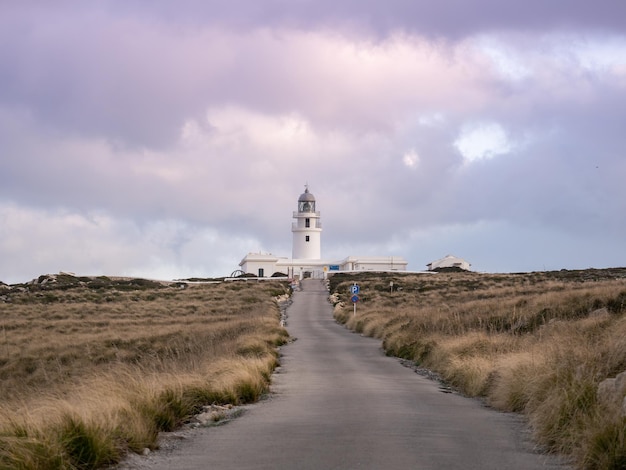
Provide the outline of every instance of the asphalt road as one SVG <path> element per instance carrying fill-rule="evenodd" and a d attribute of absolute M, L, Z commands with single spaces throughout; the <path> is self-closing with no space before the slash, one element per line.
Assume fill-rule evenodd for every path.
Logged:
<path fill-rule="evenodd" d="M 556 458 L 535 452 L 526 432 L 518 417 L 489 409 L 477 401 L 452 393 L 443 393 L 438 384 L 415 373 L 382 353 L 379 341 L 362 337 L 349 331 L 334 321 L 326 290 L 319 280 L 308 280 L 302 283 L 303 290 L 294 293 L 293 304 L 289 307 L 287 328 L 296 341 L 283 348 L 282 367 L 274 376 L 271 397 L 253 406 L 242 416 L 223 426 L 196 430 L 169 453 L 156 453 L 142 463 L 152 469 L 423 469 L 567 469 Z"/>

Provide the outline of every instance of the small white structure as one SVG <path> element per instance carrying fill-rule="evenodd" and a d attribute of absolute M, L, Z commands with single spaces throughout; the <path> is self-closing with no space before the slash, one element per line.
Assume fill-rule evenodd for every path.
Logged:
<path fill-rule="evenodd" d="M 428 270 L 432 271 L 433 270 L 444 268 L 458 268 L 469 271 L 471 264 L 461 258 L 456 257 L 452 255 L 448 255 L 443 258 L 432 262 L 427 265 Z"/>
<path fill-rule="evenodd" d="M 248 253 L 239 264 L 242 272 L 262 277 L 271 277 L 275 275 L 285 275 L 291 278 L 301 279 L 307 277 L 325 278 L 328 273 L 344 271 L 406 271 L 408 263 L 404 258 L 396 256 L 359 257 L 349 256 L 341 260 L 327 260 L 321 258 L 321 236 L 322 228 L 320 212 L 316 210 L 316 201 L 314 196 L 310 193 L 307 185 L 304 192 L 298 199 L 298 210 L 293 212 L 293 218 L 297 220 L 292 223 L 292 258 L 275 256 L 271 254 L 255 253 Z"/>

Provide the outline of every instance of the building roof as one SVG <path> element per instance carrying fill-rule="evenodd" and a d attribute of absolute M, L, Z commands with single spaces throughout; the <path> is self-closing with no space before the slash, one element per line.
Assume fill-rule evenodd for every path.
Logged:
<path fill-rule="evenodd" d="M 254 253 L 250 252 L 241 261 L 238 266 L 242 266 L 245 262 L 272 262 L 274 263 L 283 257 L 274 256 L 270 253 Z"/>

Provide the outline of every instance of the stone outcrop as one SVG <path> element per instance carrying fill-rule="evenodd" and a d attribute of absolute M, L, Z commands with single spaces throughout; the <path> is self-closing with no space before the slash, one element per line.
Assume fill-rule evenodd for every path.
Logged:
<path fill-rule="evenodd" d="M 211 404 L 213 405 L 204 406 L 203 411 L 192 418 L 188 424 L 188 427 L 192 428 L 213 426 L 219 424 L 221 424 L 229 420 L 240 416 L 244 411 L 244 407 L 236 407 L 231 404 L 223 405 L 219 405 Z"/>

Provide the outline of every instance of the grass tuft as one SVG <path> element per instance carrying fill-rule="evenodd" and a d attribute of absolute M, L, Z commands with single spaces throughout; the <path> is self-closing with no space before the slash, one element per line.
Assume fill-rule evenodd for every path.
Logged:
<path fill-rule="evenodd" d="M 78 416 L 65 415 L 58 429 L 59 440 L 69 462 L 72 467 L 80 470 L 98 468 L 111 464 L 119 462 L 121 455 L 120 449 L 114 435 L 109 430 L 97 424 L 87 422 Z"/>
<path fill-rule="evenodd" d="M 594 423 L 589 430 L 584 449 L 581 453 L 582 466 L 586 469 L 593 470 L 617 470 L 626 468 L 626 419 L 622 417 L 618 414 L 608 422 Z"/>

